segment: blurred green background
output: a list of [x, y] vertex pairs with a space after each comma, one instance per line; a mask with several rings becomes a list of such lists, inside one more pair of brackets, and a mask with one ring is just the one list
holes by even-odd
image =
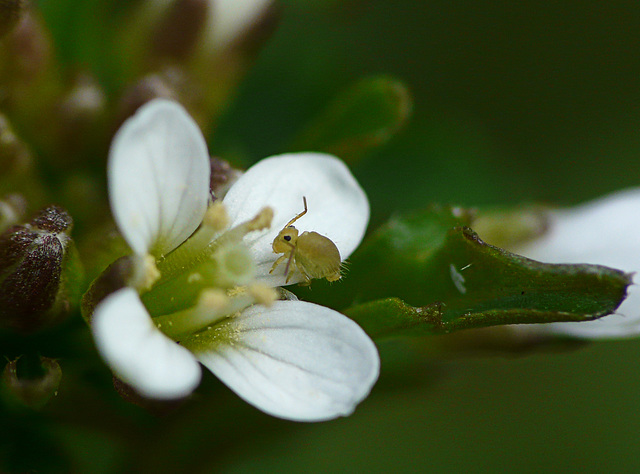
[[[409, 87], [415, 99], [413, 119], [402, 132], [354, 171], [369, 195], [376, 224], [395, 212], [422, 207], [432, 202], [480, 206], [531, 201], [569, 204], [640, 183], [640, 3], [631, 1], [563, 0], [551, 3], [528, 0], [517, 2], [349, 0], [287, 0], [279, 28], [262, 51], [210, 142], [212, 153], [237, 152], [249, 163], [286, 149], [300, 130], [334, 97], [362, 76], [385, 73], [402, 79]], [[39, 469], [46, 473], [52, 466], [86, 472], [152, 471], [219, 472], [640, 472], [640, 453], [634, 442], [640, 427], [640, 386], [636, 368], [640, 358], [638, 341], [595, 343], [561, 353], [527, 353], [514, 357], [497, 354], [444, 360], [427, 355], [430, 338], [416, 341], [393, 341], [382, 345], [382, 379], [350, 418], [319, 424], [299, 424], [273, 419], [247, 405], [209, 375], [193, 400], [167, 416], [155, 417], [121, 401], [109, 388], [107, 373], [84, 370], [91, 361], [63, 361], [65, 374], [58, 395], [41, 414], [24, 416], [24, 426], [5, 425], [15, 436], [33, 438], [32, 451], [44, 460]], [[85, 27], [83, 17], [101, 12], [117, 27], [120, 2], [41, 0], [65, 61], [101, 71], [100, 30]], [[124, 428], [131, 433], [125, 440], [119, 435]], [[81, 374], [86, 380], [74, 380], [72, 373]]]

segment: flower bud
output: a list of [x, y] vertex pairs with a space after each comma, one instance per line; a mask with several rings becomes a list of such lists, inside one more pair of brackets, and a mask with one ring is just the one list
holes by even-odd
[[162, 17], [152, 38], [152, 47], [153, 55], [160, 58], [168, 58], [179, 61], [188, 58], [195, 48], [205, 25], [210, 6], [208, 0], [175, 0]]
[[222, 199], [231, 186], [237, 181], [242, 174], [242, 171], [234, 168], [226, 161], [217, 157], [210, 157], [210, 164], [211, 171], [210, 180], [210, 191], [213, 197], [218, 200]]
[[209, 0], [210, 4], [207, 24], [204, 29], [204, 34], [188, 65], [188, 70], [193, 78], [194, 83], [202, 84], [201, 106], [210, 122], [199, 124], [206, 130], [214, 123], [226, 106], [236, 87], [261, 47], [275, 29], [278, 23], [280, 10], [278, 2], [271, 0], [250, 0], [241, 2], [232, 0]]
[[116, 113], [116, 118], [114, 126], [114, 132], [130, 117], [134, 115], [138, 108], [150, 101], [157, 98], [164, 98], [174, 100], [179, 100], [178, 94], [166, 77], [159, 73], [155, 73], [143, 77], [125, 90], [118, 101]]
[[[44, 151], [43, 156], [50, 156], [54, 152], [48, 148], [51, 134], [58, 124], [53, 118], [56, 114], [55, 107], [64, 89], [64, 84], [59, 66], [54, 53], [53, 40], [42, 19], [34, 2], [25, 2], [24, 12], [15, 27], [2, 40], [0, 51], [0, 89], [2, 93], [2, 109], [18, 124], [28, 140], [34, 147]], [[31, 194], [23, 190], [26, 196], [31, 200]]]
[[22, 13], [25, 1], [23, 0], [0, 0], [0, 39], [7, 33], [10, 32], [17, 23]]
[[32, 356], [24, 356], [8, 363], [3, 372], [3, 381], [10, 394], [21, 403], [33, 409], [38, 409], [42, 407], [56, 394], [61, 380], [62, 374], [60, 366], [56, 360], [44, 357]]
[[106, 97], [100, 85], [90, 73], [81, 73], [75, 79], [70, 88], [58, 102], [55, 108], [56, 117], [55, 125], [52, 129], [52, 138], [56, 141], [53, 145], [58, 152], [56, 154], [63, 163], [55, 162], [56, 165], [65, 164], [75, 158], [83, 157], [100, 136], [99, 132], [105, 115], [106, 107]]
[[72, 226], [72, 219], [64, 210], [56, 206], [50, 206], [42, 211], [27, 224], [8, 228], [0, 237], [0, 325], [28, 333], [54, 324], [68, 315], [77, 298], [82, 278], [82, 271], [76, 251], [69, 234]]
[[50, 67], [53, 59], [52, 48], [52, 41], [37, 12], [32, 8], [24, 8], [20, 19], [3, 40], [3, 63], [0, 63], [0, 77], [19, 87], [34, 80], [46, 69]]
[[140, 3], [140, 7], [128, 23], [122, 26], [120, 40], [116, 42], [122, 62], [122, 70], [119, 76], [126, 81], [132, 81], [140, 75], [161, 72], [164, 76], [167, 70], [180, 71], [179, 84], [171, 78], [167, 81], [180, 91], [179, 101], [187, 108], [196, 121], [205, 132], [220, 114], [256, 52], [275, 28], [280, 10], [275, 0], [147, 0]]
[[[279, 8], [274, 0], [173, 0], [158, 2], [157, 0], [144, 2], [137, 16], [147, 21], [137, 20], [128, 28], [138, 32], [130, 35], [129, 43], [135, 38], [150, 37], [146, 55], [151, 57], [153, 63], [163, 58], [184, 63], [194, 58], [205, 58], [210, 62], [213, 57], [233, 50], [237, 53], [252, 54], [273, 29]], [[142, 30], [150, 27], [152, 31], [142, 35]]]

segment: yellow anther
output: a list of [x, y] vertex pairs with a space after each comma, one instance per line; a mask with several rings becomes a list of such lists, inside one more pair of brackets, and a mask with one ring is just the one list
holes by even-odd
[[247, 287], [245, 286], [238, 286], [231, 288], [226, 291], [227, 296], [231, 297], [235, 297], [246, 294], [247, 292]]
[[278, 295], [277, 291], [273, 288], [260, 283], [256, 283], [249, 286], [248, 290], [250, 295], [255, 299], [257, 303], [266, 306], [271, 306], [272, 303], [278, 299]]
[[225, 207], [223, 203], [219, 201], [216, 201], [208, 208], [204, 216], [203, 220], [203, 224], [217, 232], [220, 232], [226, 229], [230, 225], [230, 220]]
[[205, 308], [218, 311], [223, 309], [228, 305], [229, 299], [223, 290], [211, 288], [202, 291], [199, 296], [198, 305]]
[[137, 258], [136, 270], [130, 284], [141, 290], [149, 290], [160, 277], [161, 273], [156, 266], [156, 261], [154, 256], [148, 254], [138, 259]]
[[271, 223], [274, 216], [274, 210], [270, 207], [264, 207], [251, 221], [247, 222], [246, 226], [247, 231], [256, 231], [271, 227]]

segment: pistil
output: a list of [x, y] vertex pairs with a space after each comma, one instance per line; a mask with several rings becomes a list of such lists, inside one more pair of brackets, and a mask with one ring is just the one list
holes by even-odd
[[196, 305], [188, 309], [170, 314], [154, 318], [154, 322], [158, 328], [168, 336], [176, 340], [180, 339], [215, 325], [219, 322], [238, 313], [252, 304], [259, 304], [270, 305], [277, 297], [276, 290], [259, 285], [253, 285], [248, 287], [237, 287], [226, 291], [216, 288], [211, 288], [203, 290]]

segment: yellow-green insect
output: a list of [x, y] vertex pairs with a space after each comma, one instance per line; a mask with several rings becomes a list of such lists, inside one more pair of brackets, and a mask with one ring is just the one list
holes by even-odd
[[329, 281], [338, 281], [341, 277], [340, 271], [341, 260], [338, 248], [330, 239], [315, 232], [304, 231], [300, 236], [299, 232], [292, 224], [307, 213], [307, 199], [303, 196], [304, 210], [285, 225], [271, 245], [275, 254], [283, 254], [274, 263], [270, 271], [271, 274], [281, 262], [287, 260], [284, 272], [287, 284], [293, 274], [294, 267], [301, 273], [305, 280], [303, 284], [309, 285], [312, 279], [318, 279], [325, 278]]

